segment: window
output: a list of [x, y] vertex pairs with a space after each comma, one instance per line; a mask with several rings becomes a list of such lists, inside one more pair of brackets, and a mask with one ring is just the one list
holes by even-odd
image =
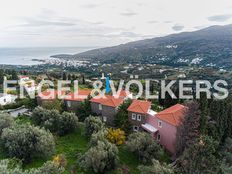
[[103, 116], [103, 122], [106, 122], [107, 121], [107, 117]]
[[158, 121], [158, 127], [162, 128], [162, 121]]
[[132, 113], [132, 120], [136, 120], [136, 114], [134, 113]]
[[102, 110], [102, 106], [103, 105], [99, 104], [99, 110]]
[[141, 121], [141, 115], [139, 113], [137, 116], [137, 120], [140, 121]]
[[67, 106], [70, 107], [71, 107], [71, 101], [67, 101]]
[[158, 132], [157, 137], [157, 141], [160, 141], [161, 137], [161, 136]]
[[139, 127], [137, 126], [133, 126], [133, 131], [136, 131], [136, 133], [139, 129]]

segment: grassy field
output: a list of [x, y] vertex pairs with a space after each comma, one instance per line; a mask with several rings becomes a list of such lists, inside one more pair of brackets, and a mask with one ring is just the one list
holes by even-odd
[[[85, 152], [88, 148], [88, 141], [82, 133], [83, 131], [83, 124], [80, 123], [79, 127], [74, 133], [61, 137], [55, 137], [56, 141], [56, 154], [64, 154], [66, 157], [67, 161], [67, 165], [66, 169], [65, 174], [70, 174], [70, 170], [73, 169], [77, 172], [74, 173], [82, 174], [80, 173], [86, 174], [90, 174], [93, 172], [86, 172], [81, 169], [78, 164], [77, 160], [78, 154], [81, 154]], [[120, 147], [119, 148], [119, 158], [120, 160], [118, 169], [119, 168], [123, 167], [121, 166], [126, 166], [129, 168], [130, 174], [139, 174], [137, 167], [139, 164], [139, 162], [135, 155], [129, 152], [125, 147], [126, 146], [122, 146]], [[45, 161], [47, 160], [43, 159], [35, 159], [35, 160], [25, 166], [24, 165], [25, 169], [36, 168], [42, 166]], [[20, 124], [30, 123], [30, 119], [26, 117], [22, 117], [17, 119], [17, 122]], [[0, 159], [8, 158], [4, 152], [3, 149], [0, 148]], [[113, 174], [119, 174], [119, 169], [113, 171], [109, 171], [108, 173]]]

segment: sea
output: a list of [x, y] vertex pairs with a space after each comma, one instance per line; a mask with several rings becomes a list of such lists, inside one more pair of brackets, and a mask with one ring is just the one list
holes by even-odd
[[34, 65], [42, 63], [38, 61], [33, 61], [33, 59], [44, 60], [48, 59], [51, 57], [49, 56], [60, 54], [75, 54], [89, 50], [94, 49], [93, 47], [33, 47], [29, 48], [0, 48], [0, 64], [13, 65]]

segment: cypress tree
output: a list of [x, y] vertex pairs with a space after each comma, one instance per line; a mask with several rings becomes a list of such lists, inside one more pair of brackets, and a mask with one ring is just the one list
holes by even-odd
[[209, 112], [208, 107], [208, 101], [206, 97], [206, 95], [201, 95], [200, 102], [199, 100], [200, 106], [201, 115], [200, 120], [200, 132], [204, 134], [207, 132], [207, 124]]
[[186, 148], [190, 147], [197, 138], [199, 138], [200, 134], [200, 130], [199, 132], [200, 126], [200, 114], [199, 105], [196, 101], [192, 101], [186, 104], [186, 105], [188, 109], [186, 111], [184, 119], [183, 118], [182, 122], [178, 128], [177, 133], [177, 138], [176, 151], [177, 151], [176, 155], [179, 156], [183, 153]]

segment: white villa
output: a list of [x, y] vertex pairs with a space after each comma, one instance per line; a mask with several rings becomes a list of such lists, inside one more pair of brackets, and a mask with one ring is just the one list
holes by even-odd
[[0, 93], [0, 105], [3, 105], [1, 106], [9, 104], [14, 103], [16, 98], [18, 97], [13, 95]]

